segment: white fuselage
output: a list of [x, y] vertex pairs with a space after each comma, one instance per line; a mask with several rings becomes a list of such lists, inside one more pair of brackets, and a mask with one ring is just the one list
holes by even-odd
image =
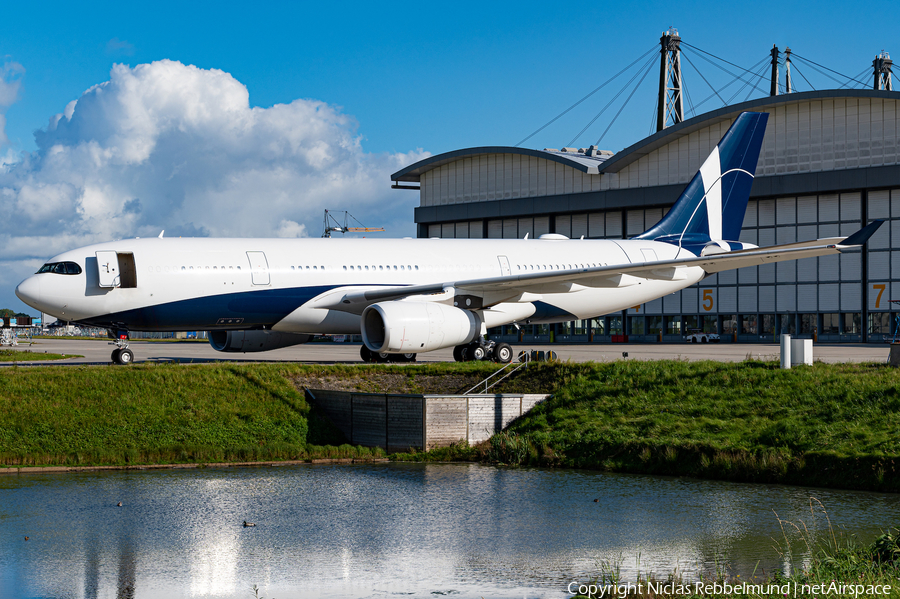
[[[489, 239], [249, 239], [153, 238], [115, 241], [76, 249], [54, 257], [51, 262], [76, 262], [83, 271], [77, 275], [46, 273], [36, 274], [22, 282], [16, 292], [27, 304], [60, 319], [129, 330], [204, 330], [263, 328], [286, 332], [347, 334], [360, 332], [360, 313], [341, 309], [336, 297], [353, 290], [441, 283], [451, 288], [455, 282], [542, 272], [549, 273], [610, 265], [652, 262], [693, 255], [670, 244], [645, 240]], [[705, 276], [700, 267], [685, 267], [677, 280], [663, 280], [624, 275], [618, 281], [600, 286], [555, 282], [495, 301], [485, 293], [482, 314], [487, 327], [516, 322], [555, 322], [590, 318], [635, 306], [694, 284]], [[98, 251], [133, 255], [135, 280], [133, 288], [100, 286]]]

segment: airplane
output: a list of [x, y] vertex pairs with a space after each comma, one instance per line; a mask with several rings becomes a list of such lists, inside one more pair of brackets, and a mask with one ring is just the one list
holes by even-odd
[[739, 115], [664, 218], [645, 232], [626, 240], [569, 239], [556, 233], [521, 239], [263, 239], [163, 238], [128, 239], [92, 245], [59, 254], [18, 285], [15, 293], [25, 304], [66, 321], [108, 329], [116, 347], [110, 359], [117, 364], [129, 364], [135, 357], [127, 342], [131, 331], [207, 330], [211, 347], [222, 352], [260, 352], [304, 343], [317, 334], [362, 334], [361, 358], [366, 362], [413, 361], [418, 353], [453, 347], [455, 360], [491, 359], [505, 364], [513, 359], [511, 346], [486, 339], [487, 328], [510, 324], [552, 323], [592, 318], [638, 305], [691, 286], [714, 273], [746, 266], [831, 254], [863, 245], [884, 221], [873, 221], [852, 235], [762, 248], [738, 240], [769, 114], [746, 112]]

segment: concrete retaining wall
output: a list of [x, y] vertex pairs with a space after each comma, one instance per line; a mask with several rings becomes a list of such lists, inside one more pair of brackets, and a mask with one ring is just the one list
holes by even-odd
[[412, 395], [357, 393], [306, 389], [307, 398], [323, 410], [351, 444], [385, 448], [388, 452], [446, 447], [463, 439], [472, 445], [485, 440], [501, 430], [549, 396], [542, 394], [449, 395]]

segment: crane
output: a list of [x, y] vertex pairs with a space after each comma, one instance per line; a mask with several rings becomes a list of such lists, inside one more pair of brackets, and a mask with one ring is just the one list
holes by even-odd
[[[334, 217], [330, 211], [326, 209], [324, 212], [324, 227], [323, 238], [330, 238], [332, 232], [339, 232], [343, 234], [349, 232], [353, 233], [366, 232], [384, 232], [385, 228], [365, 227], [361, 223], [347, 211], [332, 211], [344, 214], [343, 225], [341, 225], [340, 221]], [[349, 219], [351, 219], [361, 226], [356, 227], [349, 227]]]

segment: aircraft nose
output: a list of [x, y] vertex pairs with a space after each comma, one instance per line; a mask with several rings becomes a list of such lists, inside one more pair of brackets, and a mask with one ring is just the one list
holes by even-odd
[[36, 276], [31, 276], [20, 283], [15, 290], [16, 296], [25, 303], [33, 308], [40, 309], [41, 289], [40, 278]]

